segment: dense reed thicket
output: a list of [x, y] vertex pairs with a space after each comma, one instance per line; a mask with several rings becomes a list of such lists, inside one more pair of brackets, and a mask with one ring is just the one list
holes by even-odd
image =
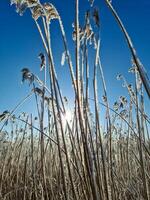
[[[28, 81], [32, 88], [28, 95], [11, 111], [4, 111], [0, 116], [1, 125], [0, 134], [0, 199], [5, 200], [61, 200], [59, 199], [69, 200], [150, 200], [150, 135], [149, 130], [150, 124], [150, 120], [146, 106], [145, 99], [149, 102], [150, 92], [150, 84], [146, 73], [137, 55], [130, 38], [114, 8], [111, 1], [105, 0], [106, 4], [112, 13], [125, 37], [131, 54], [132, 67], [130, 68], [129, 72], [133, 73], [133, 85], [129, 84], [123, 75], [118, 75], [117, 78], [129, 93], [127, 97], [122, 96], [112, 105], [109, 104], [106, 84], [101, 63], [100, 50], [100, 39], [99, 33], [100, 25], [98, 9], [94, 7], [94, 1], [86, 1], [91, 5], [91, 9], [85, 13], [85, 20], [83, 28], [80, 26], [79, 17], [79, 0], [75, 0], [75, 21], [73, 27], [73, 39], [75, 46], [75, 63], [72, 62], [71, 56], [69, 51], [65, 32], [61, 18], [57, 10], [52, 4], [48, 3], [41, 4], [39, 0], [12, 0], [11, 3], [15, 5], [18, 13], [23, 14], [27, 8], [29, 9], [39, 32], [44, 49], [39, 55], [41, 64], [40, 69], [44, 75], [44, 80], [40, 80], [38, 76], [32, 72], [27, 68], [22, 69], [22, 82]], [[67, 63], [70, 71], [70, 75], [74, 92], [74, 104], [72, 107], [72, 112], [68, 111], [69, 97], [64, 97], [60, 87], [51, 46], [51, 34], [50, 30], [52, 21], [57, 19], [62, 35], [62, 39], [64, 47], [61, 64]], [[21, 113], [18, 117], [15, 113], [18, 108], [31, 96], [35, 96], [35, 103], [37, 110], [37, 118], [30, 113]], [[92, 46], [95, 52], [94, 61], [94, 66], [91, 66], [89, 62], [90, 50]], [[100, 95], [98, 92], [98, 82], [100, 82], [103, 88]], [[93, 74], [89, 74], [89, 68], [93, 68]], [[100, 100], [103, 93], [103, 101]], [[102, 108], [105, 112], [100, 112]]]

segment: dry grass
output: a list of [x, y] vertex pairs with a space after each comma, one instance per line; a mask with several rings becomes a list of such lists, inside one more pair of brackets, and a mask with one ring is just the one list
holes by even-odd
[[[100, 49], [100, 40], [98, 32], [92, 28], [92, 19], [99, 29], [99, 17], [97, 9], [86, 13], [84, 27], [81, 28], [79, 22], [79, 1], [76, 0], [75, 21], [73, 35], [75, 46], [75, 53], [76, 61], [73, 66], [68, 47], [62, 20], [56, 8], [51, 4], [42, 4], [35, 0], [31, 0], [19, 1], [15, 0], [11, 2], [16, 5], [17, 11], [22, 15], [26, 8], [30, 9], [32, 15], [35, 22], [45, 49], [45, 55], [41, 52], [39, 56], [41, 63], [40, 68], [44, 76], [44, 80], [41, 80], [27, 68], [22, 70], [22, 81], [28, 81], [32, 88], [31, 92], [11, 111], [2, 113], [0, 117], [2, 124], [0, 132], [0, 199], [5, 200], [38, 200], [61, 199], [68, 200], [75, 199], [96, 200], [100, 199], [105, 200], [150, 200], [150, 148], [149, 129], [150, 119], [146, 112], [144, 91], [144, 87], [149, 97], [149, 82], [141, 64], [137, 57], [131, 41], [124, 27], [110, 1], [105, 1], [111, 10], [125, 36], [131, 52], [132, 60], [132, 69], [135, 85], [128, 84], [127, 80], [120, 74], [117, 78], [122, 81], [129, 94], [128, 97], [121, 96], [114, 104], [112, 108], [109, 104], [107, 90], [99, 53]], [[74, 92], [74, 104], [72, 108], [72, 116], [68, 120], [67, 113], [67, 106], [69, 97], [63, 97], [57, 77], [51, 44], [51, 37], [49, 29], [51, 20], [57, 20], [60, 26], [64, 48], [62, 65], [65, 60], [68, 64]], [[19, 116], [15, 115], [15, 111], [33, 94], [35, 97], [35, 102], [37, 109], [37, 118], [30, 114], [23, 113]], [[89, 56], [90, 52], [89, 43], [92, 43], [95, 53], [93, 71], [93, 75], [89, 75]], [[99, 81], [102, 83], [103, 102], [99, 102], [100, 98], [97, 82]], [[102, 116], [100, 109], [105, 110]], [[102, 118], [105, 122], [101, 124]], [[93, 6], [94, 2], [90, 1]], [[49, 87], [47, 83], [49, 80]]]

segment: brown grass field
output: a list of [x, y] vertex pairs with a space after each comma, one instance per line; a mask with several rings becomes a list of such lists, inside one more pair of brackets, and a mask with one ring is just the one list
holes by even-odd
[[[67, 41], [65, 32], [61, 18], [57, 10], [52, 4], [48, 3], [41, 4], [38, 0], [12, 0], [12, 4], [16, 6], [17, 12], [23, 15], [25, 8], [30, 10], [33, 19], [39, 32], [45, 53], [40, 53], [39, 57], [41, 62], [40, 69], [44, 76], [43, 80], [33, 73], [27, 68], [22, 69], [22, 82], [29, 82], [31, 90], [28, 95], [24, 98], [10, 111], [4, 111], [0, 116], [1, 127], [0, 132], [0, 200], [93, 200], [150, 200], [150, 120], [145, 101], [149, 101], [150, 95], [150, 83], [130, 38], [123, 24], [113, 6], [113, 1], [105, 0], [105, 2], [116, 21], [125, 38], [131, 55], [132, 66], [129, 71], [133, 76], [133, 85], [129, 84], [123, 75], [118, 75], [117, 78], [127, 91], [129, 95], [126, 97], [122, 96], [111, 106], [108, 99], [107, 86], [106, 86], [100, 54], [100, 39], [98, 33], [94, 31], [91, 24], [95, 22], [95, 26], [99, 27], [99, 14], [97, 9], [93, 9], [92, 14], [89, 10], [85, 14], [85, 18], [84, 27], [80, 27], [79, 20], [79, 0], [74, 1], [76, 6], [75, 13], [75, 20], [73, 33], [75, 63], [72, 60]], [[62, 35], [62, 39], [64, 50], [61, 63], [63, 66], [65, 61], [68, 66], [74, 94], [74, 101], [72, 107], [72, 111], [68, 110], [69, 97], [64, 97], [57, 76], [51, 44], [50, 24], [53, 20], [57, 20]], [[33, 114], [21, 113], [19, 116], [14, 113], [32, 95], [35, 99], [35, 103], [37, 110], [37, 118]], [[89, 75], [89, 42], [95, 52], [94, 58], [93, 75]], [[100, 82], [103, 87], [100, 95], [98, 91], [98, 83]], [[101, 94], [103, 94], [103, 100], [100, 102]], [[86, 3], [93, 4], [93, 0]], [[93, 93], [93, 98], [88, 94]]]

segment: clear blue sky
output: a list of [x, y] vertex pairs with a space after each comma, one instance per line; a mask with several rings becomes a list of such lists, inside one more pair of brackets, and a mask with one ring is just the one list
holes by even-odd
[[[40, 52], [44, 50], [36, 27], [29, 12], [26, 12], [21, 18], [15, 11], [14, 5], [11, 8], [9, 0], [1, 0], [0, 3], [0, 112], [11, 109], [22, 98], [28, 93], [29, 89], [27, 84], [21, 85], [21, 74], [20, 72], [22, 68], [27, 67], [40, 76], [39, 69], [39, 61], [37, 57]], [[104, 2], [104, 0], [96, 0], [95, 3], [99, 8], [101, 21], [101, 40], [102, 38], [101, 50], [102, 62], [106, 79], [110, 99], [114, 99], [121, 95], [125, 94], [125, 90], [121, 87], [121, 83], [116, 80], [116, 75], [119, 73], [123, 74], [130, 81], [132, 80], [132, 76], [127, 72], [130, 65], [130, 55], [122, 34]], [[150, 75], [150, 20], [150, 0], [128, 0], [124, 1], [113, 0], [113, 4], [124, 23], [130, 35], [137, 50], [137, 52], [149, 75]], [[57, 23], [53, 22], [52, 25], [52, 35], [54, 36], [52, 40], [52, 47], [54, 52], [57, 71], [61, 86], [66, 96], [70, 94], [69, 82], [70, 80], [68, 76], [68, 70], [67, 66], [63, 67], [60, 66], [61, 55], [63, 51], [60, 36], [60, 32], [58, 29]], [[72, 31], [71, 25], [74, 20], [74, 0], [53, 0], [49, 2], [54, 3], [62, 18], [66, 32], [69, 45], [72, 53], [74, 48], [71, 35]], [[87, 0], [80, 0], [80, 4], [81, 22], [84, 15], [84, 11], [89, 8]], [[28, 109], [33, 105], [25, 104], [26, 108]]]

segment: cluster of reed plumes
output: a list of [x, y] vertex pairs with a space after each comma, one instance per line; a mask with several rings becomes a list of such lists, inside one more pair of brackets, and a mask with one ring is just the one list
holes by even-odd
[[[109, 105], [106, 85], [100, 58], [99, 54], [100, 48], [99, 28], [100, 28], [99, 14], [96, 8], [86, 12], [84, 27], [79, 26], [79, 1], [76, 0], [75, 19], [73, 34], [73, 38], [75, 45], [75, 63], [72, 62], [68, 47], [62, 20], [56, 8], [50, 3], [41, 4], [38, 0], [12, 0], [11, 3], [16, 5], [17, 10], [21, 15], [26, 9], [30, 10], [39, 32], [45, 49], [45, 54], [40, 53], [39, 57], [41, 63], [40, 68], [44, 76], [44, 80], [40, 80], [38, 76], [33, 73], [27, 68], [22, 69], [22, 82], [28, 81], [32, 88], [30, 93], [11, 111], [4, 111], [0, 116], [0, 120], [2, 124], [0, 131], [0, 199], [5, 200], [39, 200], [60, 199], [69, 200], [73, 199], [78, 200], [150, 200], [150, 149], [149, 128], [150, 120], [145, 107], [145, 99], [150, 96], [150, 90], [149, 81], [142, 65], [137, 57], [132, 43], [119, 17], [113, 7], [111, 1], [106, 0], [106, 3], [117, 21], [126, 38], [132, 58], [132, 66], [130, 70], [133, 74], [134, 80], [134, 85], [129, 84], [123, 75], [118, 75], [117, 79], [123, 82], [123, 86], [128, 90], [128, 97], [121, 96], [112, 106]], [[51, 46], [50, 24], [53, 20], [57, 20], [60, 26], [64, 47], [64, 51], [61, 64], [67, 63], [69, 67], [74, 93], [74, 103], [70, 120], [67, 116], [67, 107], [69, 97], [64, 97], [61, 91], [53, 57]], [[32, 114], [22, 113], [18, 116], [14, 113], [31, 95], [35, 96], [35, 102], [37, 109], [37, 118]], [[94, 66], [89, 66], [89, 58], [90, 50], [89, 45], [93, 46], [95, 53]], [[102, 82], [102, 88], [103, 100], [101, 103], [97, 82]], [[93, 67], [93, 74], [89, 76], [89, 67]], [[94, 1], [90, 0], [89, 3], [94, 7]], [[144, 98], [144, 87], [146, 92]], [[104, 113], [100, 112], [102, 107]]]

